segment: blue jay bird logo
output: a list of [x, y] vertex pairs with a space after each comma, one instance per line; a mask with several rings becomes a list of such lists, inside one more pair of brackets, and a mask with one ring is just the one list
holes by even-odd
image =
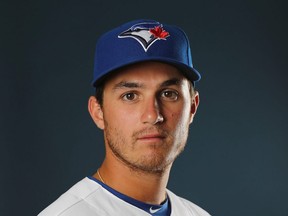
[[132, 38], [136, 40], [140, 43], [144, 50], [146, 52], [152, 44], [158, 40], [166, 40], [166, 38], [170, 36], [168, 32], [163, 29], [163, 25], [158, 22], [142, 22], [144, 23], [139, 23], [134, 25], [127, 30], [123, 32], [118, 35], [118, 38]]

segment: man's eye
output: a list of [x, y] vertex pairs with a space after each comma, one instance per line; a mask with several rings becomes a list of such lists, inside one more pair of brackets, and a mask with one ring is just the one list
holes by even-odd
[[171, 100], [174, 101], [178, 99], [178, 92], [170, 90], [166, 90], [161, 93], [161, 97], [162, 97], [167, 100]]
[[134, 93], [127, 93], [123, 95], [122, 98], [127, 101], [131, 101], [136, 99], [137, 97], [138, 96]]

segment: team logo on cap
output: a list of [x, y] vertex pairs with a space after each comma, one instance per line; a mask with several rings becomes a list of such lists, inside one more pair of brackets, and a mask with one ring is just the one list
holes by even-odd
[[118, 38], [132, 38], [138, 41], [146, 52], [153, 43], [159, 40], [165, 40], [169, 36], [169, 32], [168, 32], [163, 29], [163, 25], [158, 22], [142, 22], [144, 23], [139, 23], [134, 25], [130, 28], [119, 35]]

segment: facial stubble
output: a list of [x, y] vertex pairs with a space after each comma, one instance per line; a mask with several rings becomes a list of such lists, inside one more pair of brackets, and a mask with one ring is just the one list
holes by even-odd
[[[121, 127], [113, 128], [110, 127], [107, 121], [104, 121], [105, 126], [104, 133], [104, 137], [108, 148], [110, 148], [115, 157], [122, 163], [133, 171], [137, 172], [155, 174], [159, 175], [163, 174], [169, 165], [171, 165], [184, 149], [187, 139], [188, 135], [189, 127], [184, 127], [184, 125], [179, 126], [178, 130], [180, 130], [180, 136], [174, 137], [178, 133], [170, 134], [167, 130], [161, 129], [161, 126], [152, 126], [133, 133], [131, 137], [131, 142], [128, 137], [124, 137], [121, 131]], [[154, 144], [149, 144], [149, 148], [151, 148], [153, 153], [151, 154], [141, 154], [134, 158], [130, 155], [135, 151], [139, 150], [139, 143], [137, 143], [137, 137], [149, 133], [149, 131], [157, 131], [161, 136], [166, 137], [162, 141]]]

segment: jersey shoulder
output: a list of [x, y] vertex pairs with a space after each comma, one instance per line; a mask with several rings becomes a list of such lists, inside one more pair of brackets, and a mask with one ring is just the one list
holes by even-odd
[[209, 213], [197, 205], [190, 201], [184, 198], [178, 196], [172, 192], [168, 190], [167, 192], [171, 203], [171, 207], [172, 211], [171, 216], [185, 215], [194, 216], [211, 216]]
[[[85, 200], [92, 194], [96, 192], [101, 188], [98, 184], [94, 184], [86, 177], [77, 183], [73, 186], [56, 200], [41, 212], [37, 215], [40, 216], [59, 216], [74, 215], [78, 210], [81, 211], [87, 209], [89, 209], [89, 204]], [[75, 213], [70, 213], [73, 212]]]

